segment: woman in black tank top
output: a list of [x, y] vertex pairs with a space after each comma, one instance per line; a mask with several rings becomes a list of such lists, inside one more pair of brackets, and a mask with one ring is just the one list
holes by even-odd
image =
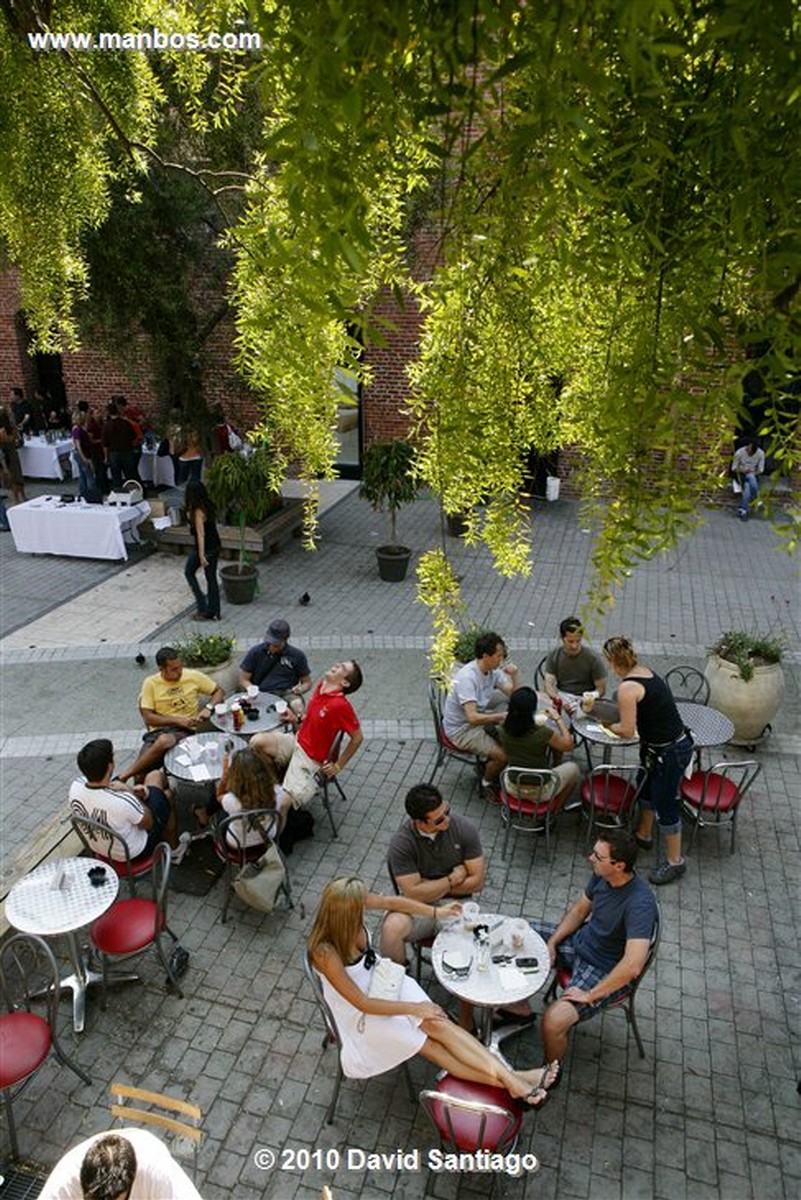
[[[203, 483], [192, 479], [186, 485], [185, 504], [189, 524], [194, 540], [194, 549], [190, 551], [185, 568], [185, 577], [195, 597], [198, 609], [192, 620], [220, 620], [220, 596], [217, 575], [217, 566], [221, 542], [217, 528], [215, 507]], [[197, 572], [202, 568], [204, 572], [207, 586], [207, 594], [203, 593], [196, 579]]]
[[635, 837], [639, 845], [647, 849], [653, 845], [653, 826], [656, 815], [665, 846], [666, 858], [649, 876], [652, 883], [659, 885], [674, 881], [684, 874], [686, 867], [681, 850], [682, 823], [678, 789], [683, 772], [692, 758], [693, 743], [682, 722], [672, 694], [664, 680], [639, 662], [630, 639], [618, 636], [608, 639], [604, 646], [604, 655], [621, 681], [618, 691], [620, 720], [608, 726], [612, 732], [627, 738], [639, 733], [641, 762], [647, 775], [640, 796], [640, 818]]

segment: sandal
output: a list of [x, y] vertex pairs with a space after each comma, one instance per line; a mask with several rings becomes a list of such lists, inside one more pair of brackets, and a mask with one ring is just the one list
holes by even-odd
[[[540, 1087], [548, 1093], [555, 1091], [559, 1086], [562, 1080], [563, 1073], [562, 1068], [562, 1064], [560, 1060], [553, 1060], [551, 1063], [547, 1064], [540, 1082]], [[550, 1083], [545, 1082], [549, 1073], [555, 1073]]]
[[[536, 1109], [537, 1111], [541, 1110], [550, 1099], [550, 1095], [548, 1090], [538, 1086], [533, 1086], [529, 1092], [521, 1098], [523, 1103], [532, 1108]], [[541, 1099], [535, 1100], [536, 1097]]]

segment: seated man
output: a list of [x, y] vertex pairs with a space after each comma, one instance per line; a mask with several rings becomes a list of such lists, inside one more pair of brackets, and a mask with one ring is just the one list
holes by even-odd
[[[224, 700], [224, 691], [208, 676], [197, 670], [184, 668], [176, 649], [166, 646], [159, 649], [156, 655], [157, 674], [149, 676], [144, 680], [139, 700], [140, 713], [148, 731], [143, 738], [144, 748], [133, 764], [119, 774], [119, 778], [125, 780], [138, 777], [151, 768], [162, 764], [164, 755], [183, 738], [196, 731], [210, 717], [214, 705]], [[209, 697], [200, 704], [200, 696]]]
[[634, 871], [638, 848], [631, 834], [621, 829], [599, 835], [590, 857], [594, 872], [582, 895], [557, 925], [532, 921], [531, 925], [547, 942], [551, 962], [571, 968], [570, 986], [546, 1009], [542, 1019], [542, 1039], [549, 1060], [561, 1060], [566, 1052], [568, 1033], [574, 1024], [589, 1019], [621, 995], [640, 974], [645, 964], [658, 915], [657, 903], [651, 889]]
[[443, 709], [443, 728], [447, 737], [460, 748], [488, 759], [483, 786], [490, 793], [508, 759], [500, 744], [488, 731], [489, 727], [496, 727], [506, 718], [505, 700], [519, 685], [519, 669], [512, 663], [503, 664], [506, 657], [506, 648], [502, 639], [496, 633], [488, 633], [477, 638], [475, 645], [475, 659], [461, 668], [454, 677]]
[[200, 1196], [188, 1176], [159, 1139], [148, 1131], [135, 1128], [124, 1128], [110, 1133], [97, 1134], [75, 1146], [62, 1157], [46, 1180], [41, 1195], [42, 1200], [130, 1200], [144, 1200], [157, 1197], [161, 1200], [200, 1200]]
[[308, 660], [301, 650], [289, 644], [290, 626], [284, 619], [276, 619], [268, 626], [264, 642], [250, 649], [246, 654], [240, 666], [240, 686], [244, 689], [251, 683], [257, 685], [262, 692], [274, 693], [286, 699], [298, 715], [303, 712], [303, 701], [299, 698], [311, 689], [312, 683]]
[[[411, 787], [404, 800], [408, 818], [391, 837], [388, 853], [388, 866], [400, 894], [427, 904], [435, 910], [440, 901], [469, 898], [482, 889], [487, 871], [477, 827], [467, 818], [453, 813], [436, 786], [424, 783]], [[387, 913], [381, 931], [381, 953], [399, 963], [405, 963], [405, 942], [413, 943], [434, 936], [438, 930], [433, 910], [431, 918], [413, 917], [400, 913]]]
[[[126, 843], [132, 861], [149, 856], [160, 842], [166, 840], [173, 849], [173, 863], [180, 862], [191, 839], [188, 831], [177, 838], [177, 817], [170, 800], [163, 771], [155, 769], [147, 774], [144, 785], [128, 786], [112, 778], [114, 767], [114, 750], [110, 739], [96, 739], [83, 746], [77, 757], [77, 764], [86, 780], [75, 780], [70, 787], [69, 800], [71, 811], [77, 815], [104, 822]], [[121, 846], [115, 841], [90, 839], [98, 855], [122, 862], [126, 860]]]
[[[250, 741], [251, 748], [280, 767], [287, 766], [282, 785], [283, 795], [279, 810], [285, 813], [288, 807], [300, 808], [309, 803], [319, 789], [317, 776], [321, 773], [331, 780], [337, 775], [358, 750], [363, 741], [360, 725], [348, 698], [362, 685], [362, 671], [354, 660], [336, 663], [325, 673], [313, 692], [296, 736], [290, 732], [273, 731], [256, 735]], [[335, 739], [340, 732], [346, 733], [349, 739], [337, 762], [330, 762], [328, 757]], [[286, 724], [297, 724], [298, 717], [290, 709], [281, 717]]]
[[753, 438], [746, 445], [742, 446], [735, 452], [732, 463], [732, 470], [736, 475], [741, 488], [738, 515], [743, 520], [747, 519], [749, 506], [757, 499], [759, 491], [758, 477], [765, 472], [765, 454]]
[[559, 628], [561, 644], [549, 654], [545, 664], [544, 690], [552, 699], [565, 692], [569, 697], [580, 697], [586, 691], [597, 691], [599, 696], [604, 696], [607, 682], [606, 668], [599, 654], [582, 644], [583, 628], [578, 618], [572, 616], [562, 621]]

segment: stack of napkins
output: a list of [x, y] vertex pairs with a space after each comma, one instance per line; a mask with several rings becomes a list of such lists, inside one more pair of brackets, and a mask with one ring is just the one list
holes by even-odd
[[530, 976], [522, 972], [513, 964], [500, 964], [498, 967], [498, 975], [501, 986], [503, 990], [515, 991], [525, 986], [529, 980]]

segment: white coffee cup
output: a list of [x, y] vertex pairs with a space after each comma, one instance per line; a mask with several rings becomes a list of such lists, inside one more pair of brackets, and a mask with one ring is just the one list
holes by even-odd
[[275, 709], [276, 713], [280, 716], [286, 713], [288, 709], [288, 703], [283, 699], [278, 698], [275, 702]]
[[224, 717], [228, 710], [226, 703], [219, 703], [214, 706], [215, 717], [219, 718]]
[[259, 687], [254, 684], [249, 684], [246, 689], [247, 696], [251, 699], [255, 699], [259, 694]]
[[472, 932], [474, 929], [480, 914], [480, 907], [477, 902], [470, 901], [462, 903], [462, 917], [463, 927], [466, 932]]

